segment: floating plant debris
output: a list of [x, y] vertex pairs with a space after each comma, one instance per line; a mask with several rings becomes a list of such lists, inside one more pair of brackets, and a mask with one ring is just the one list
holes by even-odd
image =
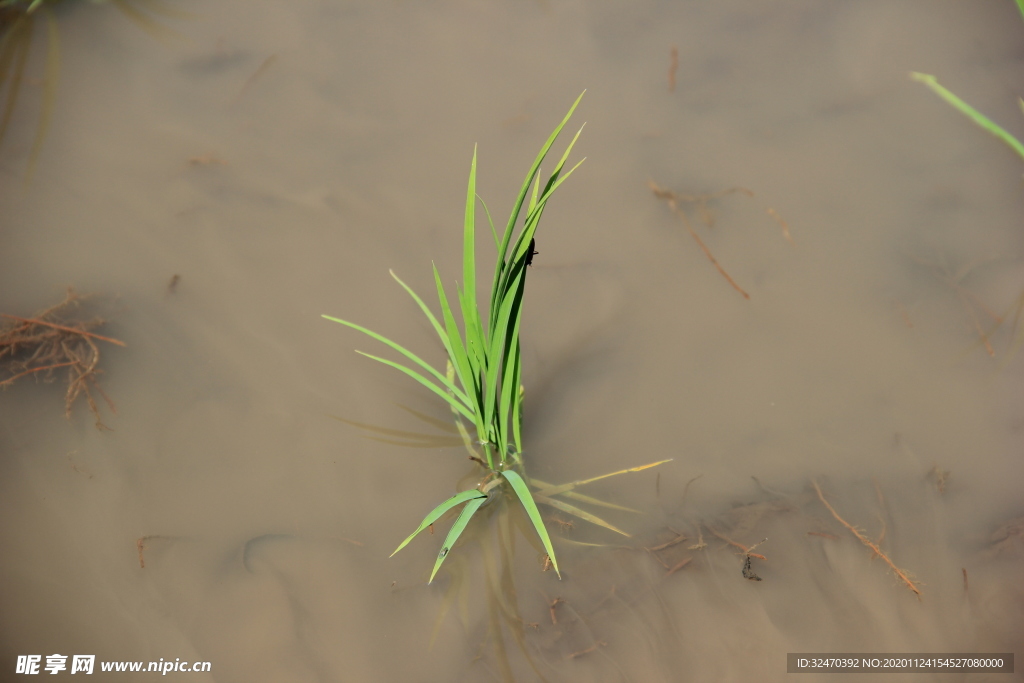
[[102, 318], [81, 319], [75, 316], [85, 299], [69, 288], [63, 301], [29, 318], [0, 313], [0, 388], [7, 388], [20, 378], [30, 376], [53, 382], [59, 372], [66, 372], [68, 386], [65, 395], [65, 415], [70, 417], [74, 404], [83, 396], [94, 416], [97, 429], [109, 429], [101, 420], [99, 407], [92, 392], [99, 394], [107, 404], [112, 413], [116, 413], [114, 403], [98, 384], [100, 353], [98, 341], [125, 347], [122, 341], [91, 332], [105, 323]]

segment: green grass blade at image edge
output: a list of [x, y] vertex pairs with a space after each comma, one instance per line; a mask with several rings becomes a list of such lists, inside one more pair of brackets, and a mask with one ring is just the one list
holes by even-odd
[[561, 578], [557, 561], [548, 532], [545, 527], [539, 511], [526, 483], [519, 474], [511, 470], [506, 470], [501, 473], [512, 487], [528, 515], [537, 532], [559, 578]]
[[1024, 160], [1024, 145], [1012, 135], [944, 87], [939, 84], [935, 76], [911, 71], [910, 78], [924, 84], [942, 99], [973, 121], [977, 125], [1003, 142], [1016, 152]]
[[427, 584], [432, 583], [435, 576], [441, 565], [460, 536], [472, 517], [483, 503], [486, 501], [486, 496], [481, 496], [470, 500], [466, 505], [446, 537], [443, 547], [439, 553]]
[[414, 532], [407, 537], [396, 549], [391, 555], [391, 558], [396, 554], [421, 532], [435, 522], [450, 509], [465, 502], [486, 497], [475, 489], [470, 489], [456, 494], [433, 509], [424, 519]]

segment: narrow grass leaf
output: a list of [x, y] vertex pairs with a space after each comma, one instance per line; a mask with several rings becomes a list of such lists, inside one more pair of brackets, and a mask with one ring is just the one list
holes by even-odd
[[537, 495], [548, 497], [569, 491], [577, 487], [607, 478], [624, 474], [639, 472], [663, 464], [673, 461], [675, 459], [667, 459], [640, 466], [629, 468], [587, 479], [576, 481], [561, 485], [543, 489], [537, 492]]
[[438, 296], [442, 310], [442, 316], [445, 322], [447, 343], [446, 347], [451, 361], [462, 385], [472, 398], [471, 403], [475, 412], [479, 413], [480, 399], [479, 380], [475, 372], [463, 342], [449, 304], [439, 273], [434, 265], [433, 270]]
[[[414, 300], [431, 323], [446, 349], [451, 357], [452, 351], [449, 336], [449, 332], [443, 327], [423, 300], [417, 295], [415, 291], [402, 280], [397, 275], [394, 271], [389, 269], [390, 274]], [[446, 300], [442, 299], [442, 307], [446, 304]], [[436, 276], [436, 266], [434, 270]]]
[[526, 483], [518, 473], [512, 470], [506, 470], [501, 473], [509, 482], [527, 513], [550, 558], [557, 575], [561, 578], [556, 556], [553, 549], [549, 535], [545, 527], [535, 501]]
[[534, 177], [533, 186], [527, 210], [527, 215], [530, 215], [534, 210], [536, 206], [539, 194], [539, 184], [541, 175], [538, 168], [538, 172]]
[[[524, 201], [544, 159], [553, 144], [578, 105], [586, 91], [584, 90], [577, 98], [563, 119], [554, 130], [540, 150], [527, 174], [511, 213], [499, 248], [492, 288], [492, 298], [490, 308], [492, 314], [496, 309], [497, 298], [499, 291], [499, 286], [506, 264], [507, 249]], [[489, 325], [493, 330], [493, 321], [489, 321]]]
[[[534, 208], [527, 216], [524, 227], [516, 241], [512, 251], [512, 264], [518, 264], [521, 260], [525, 260], [542, 215], [548, 201], [554, 192], [586, 159], [579, 162], [568, 172], [556, 179], [553, 174], [550, 188], [544, 193]], [[499, 283], [499, 287], [504, 295], [510, 288], [515, 266], [506, 268]]]
[[416, 536], [435, 522], [450, 509], [467, 501], [485, 498], [480, 492], [474, 489], [470, 489], [456, 494], [433, 509], [424, 519], [414, 532], [407, 537], [396, 549], [391, 555], [392, 557], [409, 543]]
[[[406, 348], [375, 332], [357, 324], [327, 315], [322, 315], [323, 318], [354, 328], [394, 349], [426, 370], [454, 394], [463, 405], [463, 409], [468, 412], [467, 416], [472, 419], [473, 404], [462, 390], [457, 387], [434, 368]], [[386, 364], [399, 368], [417, 378], [422, 378], [422, 376], [398, 364], [365, 353], [359, 352]], [[437, 387], [423, 378], [423, 381], [437, 392]]]
[[[494, 423], [496, 403], [499, 399], [498, 376], [501, 366], [500, 360], [511, 330], [510, 320], [516, 303], [515, 297], [507, 296], [501, 302], [497, 317], [497, 324], [492, 332], [488, 354], [488, 358], [492, 359], [487, 368], [485, 384], [487, 395], [484, 406], [485, 414], [485, 422], [490, 425]], [[498, 429], [504, 431], [506, 425], [499, 423]]]
[[[639, 510], [612, 503], [580, 493], [576, 491], [570, 490], [557, 494], [580, 502], [609, 509], [638, 514], [643, 514]], [[555, 485], [531, 477], [530, 481], [531, 485], [540, 490], [556, 488]]]
[[459, 538], [472, 517], [483, 503], [486, 501], [486, 495], [481, 497], [473, 498], [467, 503], [446, 537], [443, 547], [439, 553], [430, 577], [428, 584], [432, 582], [437, 572], [452, 548]]
[[600, 518], [577, 507], [556, 499], [536, 494], [535, 498], [538, 502], [548, 505], [583, 520], [618, 533], [627, 537], [631, 537], [631, 535]]
[[502, 319], [505, 314], [499, 311], [499, 330], [504, 330], [502, 352], [501, 384], [498, 396], [499, 405], [498, 420], [501, 427], [501, 451], [503, 460], [508, 451], [508, 430], [513, 405], [517, 402], [518, 386], [515, 370], [520, 354], [519, 336], [525, 287], [525, 262], [514, 267], [520, 274], [516, 280], [517, 290], [506, 295], [506, 299], [511, 305], [506, 318]]
[[500, 248], [500, 239], [497, 234], [495, 226], [486, 203], [480, 195], [477, 195], [477, 199], [481, 204], [485, 212], [495, 243], [496, 248]]
[[911, 72], [910, 76], [913, 80], [923, 83], [941, 98], [970, 119], [977, 125], [1005, 143], [1024, 159], [1024, 145], [1012, 135], [937, 82], [936, 76], [915, 72]]
[[522, 402], [521, 367], [521, 352], [518, 346], [518, 335], [517, 338], [517, 348], [515, 354], [515, 362], [513, 370], [513, 384], [515, 392], [515, 397], [512, 409], [512, 425], [515, 448], [515, 460], [521, 464], [522, 441], [521, 430], [521, 421], [522, 417], [521, 410]]
[[414, 370], [396, 362], [364, 352], [356, 350], [359, 354], [399, 370], [412, 378], [441, 397], [468, 419], [474, 420], [476, 415], [452, 394], [453, 386], [449, 381], [445, 383], [447, 391]]
[[464, 221], [463, 246], [463, 272], [462, 311], [468, 342], [469, 338], [481, 336], [481, 326], [477, 302], [476, 285], [475, 254], [475, 216], [477, 149], [474, 145], [467, 191]]
[[502, 371], [502, 385], [500, 394], [499, 417], [500, 423], [503, 427], [500, 437], [500, 451], [503, 462], [509, 450], [509, 438], [507, 426], [511, 423], [511, 414], [512, 408], [516, 403], [516, 380], [514, 368], [517, 362], [520, 351], [518, 337], [521, 316], [515, 315], [514, 320], [514, 325], [511, 342], [512, 346], [506, 356], [505, 365]]
[[474, 377], [480, 377], [485, 374], [488, 361], [486, 354], [486, 343], [482, 335], [482, 330], [476, 325], [470, 323], [477, 314], [474, 301], [470, 310], [466, 309], [471, 305], [464, 292], [457, 284], [457, 294], [465, 329], [465, 344]]
[[594, 543], [577, 541], [572, 539], [562, 538], [560, 542], [566, 544], [573, 545], [581, 547], [594, 547], [607, 548], [614, 547], [610, 544], [602, 543]]

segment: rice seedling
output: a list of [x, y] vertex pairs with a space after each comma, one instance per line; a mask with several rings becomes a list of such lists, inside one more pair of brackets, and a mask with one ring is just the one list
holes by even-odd
[[[577, 131], [542, 187], [540, 167], [582, 98], [582, 93], [540, 149], [523, 183], [502, 234], [498, 234], [485, 203], [480, 198], [497, 251], [486, 318], [479, 312], [476, 285], [476, 148], [471, 161], [463, 226], [463, 282], [455, 291], [462, 322], [461, 331], [436, 265], [432, 268], [441, 310], [440, 320], [416, 293], [392, 271], [391, 276], [407, 291], [430, 322], [447, 352], [447, 372], [441, 372], [405, 347], [359, 324], [327, 315], [322, 317], [355, 329], [388, 346], [411, 362], [411, 366], [359, 351], [359, 353], [401, 371], [445, 401], [455, 415], [456, 424], [473, 459], [485, 470], [475, 488], [461, 491], [434, 508], [392, 554], [396, 553], [449, 512], [462, 508], [438, 553], [430, 578], [430, 583], [469, 523], [481, 509], [502, 494], [518, 502], [538, 536], [556, 574], [561, 575], [551, 539], [538, 509], [538, 501], [620, 533], [625, 533], [577, 507], [553, 498], [558, 494], [582, 499], [573, 489], [600, 477], [555, 486], [527, 478], [524, 467], [522, 439], [522, 403], [520, 334], [527, 270], [534, 253], [535, 234], [550, 197], [583, 161], [566, 170], [566, 162], [583, 128]], [[639, 471], [657, 463], [623, 471]], [[470, 437], [467, 422], [475, 432], [475, 438]]]

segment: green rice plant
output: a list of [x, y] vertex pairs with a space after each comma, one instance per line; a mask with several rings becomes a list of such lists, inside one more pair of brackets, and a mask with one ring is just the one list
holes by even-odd
[[[438, 554], [430, 578], [431, 582], [474, 515], [500, 496], [517, 502], [534, 528], [557, 575], [561, 576], [555, 552], [537, 504], [541, 503], [622, 535], [630, 535], [589, 512], [555, 497], [561, 496], [578, 502], [631, 512], [636, 511], [575, 492], [576, 487], [613, 476], [638, 472], [670, 461], [666, 460], [555, 486], [526, 476], [522, 454], [522, 404], [520, 332], [527, 271], [534, 253], [535, 234], [544, 210], [554, 192], [582, 162], [565, 171], [566, 162], [582, 130], [578, 130], [545, 182], [541, 184], [540, 166], [580, 102], [582, 93], [539, 151], [523, 183], [501, 236], [497, 232], [485, 203], [476, 195], [476, 149], [471, 161], [463, 228], [463, 283], [456, 290], [457, 307], [463, 322], [460, 329], [436, 265], [433, 274], [441, 311], [440, 320], [417, 293], [392, 272], [392, 277], [407, 291], [430, 322], [448, 355], [444, 374], [401, 345], [361, 325], [325, 314], [324, 318], [353, 328], [388, 346], [410, 361], [410, 366], [360, 351], [360, 353], [405, 373], [445, 401], [455, 415], [455, 425], [470, 455], [486, 472], [475, 488], [461, 491], [434, 508], [392, 554], [397, 553], [423, 531], [448, 514], [462, 507]], [[486, 319], [479, 313], [476, 286], [476, 201], [482, 204], [497, 252]], [[431, 446], [448, 440], [342, 420], [383, 437], [378, 439], [401, 445]], [[475, 439], [469, 434], [465, 422], [475, 428]]]
[[[423, 300], [392, 271], [392, 277], [409, 293], [430, 322], [448, 354], [448, 372], [442, 373], [405, 347], [361, 325], [324, 314], [325, 318], [353, 328], [379, 341], [405, 357], [413, 367], [370, 354], [359, 352], [406, 374], [447, 402], [454, 412], [476, 428], [476, 444], [482, 447], [483, 458], [478, 459], [488, 472], [476, 489], [460, 492], [434, 508], [412, 534], [400, 544], [395, 553], [450, 510], [463, 506], [437, 557], [430, 579], [434, 578], [443, 561], [475, 513], [502, 490], [511, 493], [521, 504], [541, 541], [556, 572], [560, 577], [556, 556], [534, 498], [523, 475], [521, 422], [522, 399], [520, 333], [527, 269], [533, 255], [534, 236], [547, 203], [555, 191], [583, 161], [563, 173], [569, 155], [583, 128], [579, 129], [541, 188], [540, 166], [582, 98], [582, 93], [539, 151], [523, 183], [504, 230], [500, 237], [481, 199], [497, 251], [486, 320], [479, 312], [476, 285], [476, 148], [470, 166], [463, 230], [463, 281], [455, 296], [463, 323], [460, 330], [436, 266], [432, 268], [442, 315], [440, 321]], [[525, 206], [525, 216], [514, 242], [513, 238]]]

